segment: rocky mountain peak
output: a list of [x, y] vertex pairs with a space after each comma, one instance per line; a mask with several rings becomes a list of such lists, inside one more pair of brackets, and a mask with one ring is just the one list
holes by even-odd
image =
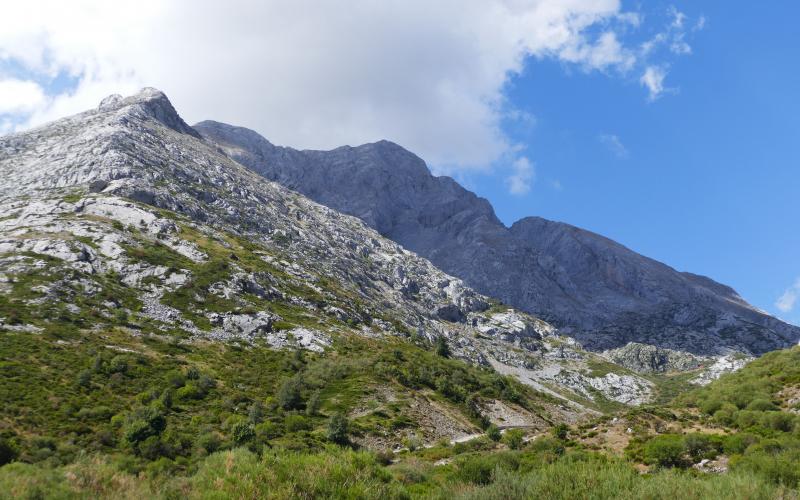
[[153, 118], [173, 130], [199, 138], [199, 134], [182, 119], [164, 92], [152, 87], [145, 87], [135, 94], [124, 98], [118, 94], [113, 94], [103, 99], [97, 108], [99, 112], [111, 112], [126, 109], [130, 112]]

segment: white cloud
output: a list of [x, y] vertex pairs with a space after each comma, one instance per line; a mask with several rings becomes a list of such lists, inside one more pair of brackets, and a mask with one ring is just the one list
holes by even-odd
[[687, 18], [686, 14], [680, 11], [672, 4], [668, 9], [668, 13], [672, 18], [671, 25], [674, 29], [679, 30], [683, 29], [685, 22]]
[[640, 78], [640, 83], [647, 88], [649, 95], [649, 100], [653, 101], [657, 99], [667, 90], [664, 85], [664, 80], [666, 76], [666, 71], [664, 68], [657, 66], [648, 66]]
[[793, 285], [786, 289], [782, 295], [775, 301], [775, 307], [783, 313], [788, 313], [793, 310], [800, 294], [800, 278], [798, 278]]
[[510, 77], [520, 72], [528, 58], [550, 58], [574, 64], [586, 70], [624, 73], [644, 64], [638, 48], [625, 47], [620, 35], [640, 25], [641, 15], [622, 11], [620, 0], [464, 0], [376, 2], [369, 0], [351, 0], [345, 8], [334, 0], [292, 0], [248, 1], [148, 0], [105, 2], [98, 0], [33, 0], [7, 3], [0, 17], [0, 66], [9, 61], [28, 70], [32, 80], [46, 83], [60, 73], [78, 80], [76, 86], [28, 106], [25, 127], [90, 108], [110, 93], [129, 93], [145, 85], [163, 89], [189, 123], [210, 118], [253, 128], [274, 142], [303, 148], [326, 148], [387, 138], [414, 150], [440, 171], [483, 169], [509, 154], [513, 146], [500, 125], [511, 107], [502, 93]]
[[535, 172], [534, 167], [527, 157], [520, 157], [513, 162], [512, 167], [512, 174], [505, 179], [510, 193], [516, 195], [523, 195], [529, 192], [535, 179]]
[[[676, 56], [684, 56], [692, 54], [692, 47], [687, 41], [687, 37], [692, 33], [702, 30], [707, 20], [704, 16], [700, 16], [691, 28], [687, 29], [686, 24], [690, 17], [671, 5], [667, 10], [668, 21], [662, 30], [640, 45], [639, 56], [640, 60], [651, 57], [661, 48]], [[640, 79], [640, 83], [648, 89], [650, 101], [658, 99], [666, 89], [663, 84], [667, 74], [667, 68], [665, 64], [648, 64], [645, 69]]]
[[0, 79], [0, 115], [5, 114], [9, 114], [30, 113], [42, 107], [46, 101], [46, 96], [40, 85], [35, 82], [16, 79]]
[[629, 152], [620, 139], [617, 135], [613, 134], [600, 134], [598, 137], [599, 141], [615, 155], [619, 158], [623, 159], [629, 157]]

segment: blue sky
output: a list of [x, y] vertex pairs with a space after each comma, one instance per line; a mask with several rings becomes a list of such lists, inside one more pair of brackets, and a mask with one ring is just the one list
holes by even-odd
[[96, 106], [109, 93], [131, 94], [143, 86], [160, 87], [190, 123], [210, 118], [253, 128], [277, 144], [320, 149], [390, 138], [422, 156], [436, 173], [447, 173], [492, 202], [505, 224], [528, 215], [539, 215], [596, 231], [676, 268], [710, 276], [737, 289], [750, 303], [800, 325], [800, 262], [797, 251], [800, 235], [791, 229], [798, 216], [797, 194], [800, 189], [799, 31], [800, 4], [703, 1], [537, 0], [460, 0], [384, 2], [353, 0], [345, 13], [333, 3], [312, 0], [203, 2], [147, 0], [69, 4], [56, 0], [33, 0], [6, 6], [0, 20], [0, 135]]
[[501, 219], [508, 224], [530, 213], [569, 223], [606, 235], [637, 251], [667, 263], [678, 269], [704, 274], [734, 287], [753, 304], [800, 325], [799, 311], [779, 311], [774, 303], [800, 276], [800, 233], [795, 229], [800, 212], [800, 37], [795, 20], [800, 16], [800, 3], [772, 2], [753, 8], [734, 8], [730, 2], [688, 2], [680, 7], [689, 17], [706, 16], [706, 25], [692, 40], [692, 54], [672, 62], [666, 84], [676, 89], [652, 102], [643, 99], [636, 82], [595, 72], [587, 73], [564, 67], [560, 61], [529, 61], [524, 72], [512, 80], [507, 91], [511, 103], [536, 117], [534, 127], [507, 126], [510, 135], [523, 144], [536, 166], [536, 182], [526, 196], [509, 196], [502, 178], [476, 175], [465, 180], [473, 190], [492, 201]]

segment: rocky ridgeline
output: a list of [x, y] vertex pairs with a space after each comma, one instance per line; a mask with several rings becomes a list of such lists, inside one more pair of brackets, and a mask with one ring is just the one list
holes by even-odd
[[536, 317], [498, 305], [356, 219], [327, 208], [258, 175], [226, 156], [184, 124], [162, 92], [148, 88], [133, 97], [111, 96], [99, 108], [25, 132], [0, 138], [0, 290], [20, 308], [0, 320], [3, 330], [33, 333], [62, 319], [98, 332], [112, 322], [125, 324], [132, 335], [171, 335], [188, 342], [203, 340], [264, 342], [277, 348], [294, 347], [323, 350], [340, 335], [399, 337], [432, 345], [443, 337], [454, 356], [504, 372], [564, 400], [562, 411], [574, 414], [589, 411], [586, 401], [609, 400], [633, 405], [649, 399], [653, 384], [621, 367], [596, 373], [593, 366], [606, 362]]
[[[199, 132], [233, 158], [254, 171], [334, 209], [358, 217], [381, 234], [422, 255], [445, 272], [459, 277], [476, 290], [544, 319], [595, 351], [640, 352], [625, 366], [646, 371], [681, 370], [704, 359], [738, 352], [747, 357], [796, 344], [800, 336], [800, 330], [749, 305], [732, 289], [705, 277], [681, 272], [636, 253], [611, 240], [573, 226], [529, 216], [506, 228], [497, 218], [490, 204], [446, 177], [434, 177], [420, 158], [391, 142], [384, 141], [355, 147], [342, 147], [329, 151], [301, 151], [274, 145], [251, 130], [206, 120], [194, 126]], [[654, 358], [640, 349], [641, 343], [659, 349]], [[628, 355], [617, 353], [617, 359], [628, 359]]]

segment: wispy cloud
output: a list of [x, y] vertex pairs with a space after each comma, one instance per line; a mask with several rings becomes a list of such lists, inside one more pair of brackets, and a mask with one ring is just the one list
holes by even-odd
[[[667, 11], [668, 21], [662, 30], [641, 44], [639, 57], [643, 59], [651, 59], [660, 50], [676, 56], [684, 56], [692, 54], [692, 48], [687, 40], [694, 33], [703, 29], [706, 23], [706, 18], [702, 15], [690, 26], [690, 18], [674, 6], [670, 6]], [[668, 65], [664, 63], [646, 64], [644, 70], [640, 77], [639, 82], [648, 90], [648, 100], [652, 102], [658, 99], [667, 91], [675, 91], [676, 89], [666, 87], [664, 83], [668, 72]]]
[[783, 313], [788, 313], [793, 310], [800, 295], [800, 277], [791, 286], [787, 288], [779, 298], [775, 301], [775, 307]]
[[648, 100], [653, 101], [657, 100], [667, 89], [664, 84], [664, 82], [667, 73], [665, 68], [658, 66], [648, 66], [640, 78], [640, 82], [648, 91]]
[[617, 135], [613, 134], [601, 134], [597, 137], [599, 141], [617, 157], [623, 159], [629, 157], [629, 152]]
[[516, 195], [524, 195], [529, 192], [535, 179], [535, 170], [533, 165], [527, 157], [520, 157], [513, 162], [512, 167], [512, 174], [505, 179], [510, 193]]

